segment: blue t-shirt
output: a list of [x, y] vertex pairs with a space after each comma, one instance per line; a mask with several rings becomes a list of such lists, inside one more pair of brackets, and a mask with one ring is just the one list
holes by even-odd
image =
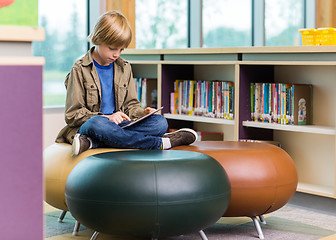
[[94, 60], [93, 59], [100, 80], [102, 91], [102, 95], [101, 112], [106, 115], [109, 115], [113, 113], [115, 109], [115, 104], [114, 83], [114, 67], [113, 63], [107, 66], [103, 66], [98, 63]]

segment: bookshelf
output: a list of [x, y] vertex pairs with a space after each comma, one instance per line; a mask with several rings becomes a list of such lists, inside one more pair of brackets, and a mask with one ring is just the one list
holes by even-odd
[[[334, 79], [336, 75], [336, 46], [302, 46], [300, 47], [253, 47], [231, 48], [191, 49], [132, 50], [126, 50], [122, 56], [131, 62], [134, 74], [138, 77], [154, 77], [158, 79], [158, 106], [166, 106], [162, 112], [169, 121], [169, 123], [192, 127], [198, 131], [224, 132], [224, 140], [231, 141], [236, 141], [240, 139], [277, 140], [293, 159], [297, 167], [299, 178], [298, 191], [332, 198], [336, 198], [336, 143], [335, 139], [336, 133], [335, 123], [336, 119], [336, 83]], [[312, 125], [284, 125], [271, 123], [255, 122], [251, 121], [250, 108], [250, 82], [313, 84]], [[230, 120], [170, 113], [170, 94], [173, 90], [175, 79], [196, 80], [212, 80], [229, 81], [234, 83], [234, 119]]]

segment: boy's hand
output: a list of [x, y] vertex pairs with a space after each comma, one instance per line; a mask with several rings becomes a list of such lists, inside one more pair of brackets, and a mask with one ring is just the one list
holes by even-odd
[[115, 113], [114, 113], [111, 115], [103, 115], [108, 118], [109, 118], [110, 121], [115, 123], [118, 124], [119, 124], [124, 121], [131, 121], [131, 119], [124, 113], [119, 111]]
[[151, 113], [155, 111], [156, 109], [150, 107], [146, 107], [144, 110], [144, 115], [150, 114]]

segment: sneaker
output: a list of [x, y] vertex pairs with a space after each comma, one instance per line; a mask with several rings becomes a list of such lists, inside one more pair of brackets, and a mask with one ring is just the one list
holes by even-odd
[[184, 145], [189, 145], [197, 141], [197, 134], [194, 130], [187, 128], [183, 128], [173, 132], [164, 134], [162, 137], [164, 138], [168, 138], [170, 139], [171, 147], [174, 147]]
[[76, 134], [74, 137], [72, 145], [72, 156], [76, 156], [85, 151], [91, 148], [91, 144], [92, 145], [90, 140], [86, 135]]

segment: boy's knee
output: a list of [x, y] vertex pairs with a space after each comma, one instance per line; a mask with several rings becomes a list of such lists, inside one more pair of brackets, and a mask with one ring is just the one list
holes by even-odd
[[83, 134], [87, 134], [98, 131], [106, 120], [109, 120], [105, 117], [101, 116], [97, 115], [99, 116], [95, 116], [86, 121], [82, 126], [80, 130], [83, 130]]
[[158, 115], [154, 115], [156, 119], [155, 120], [155, 125], [162, 134], [163, 134], [167, 131], [168, 127], [168, 123], [166, 118], [164, 116], [157, 114]]
[[95, 127], [100, 125], [102, 121], [103, 121], [102, 116], [95, 116], [93, 117], [88, 120], [87, 120], [85, 124], [88, 129], [95, 128]]

